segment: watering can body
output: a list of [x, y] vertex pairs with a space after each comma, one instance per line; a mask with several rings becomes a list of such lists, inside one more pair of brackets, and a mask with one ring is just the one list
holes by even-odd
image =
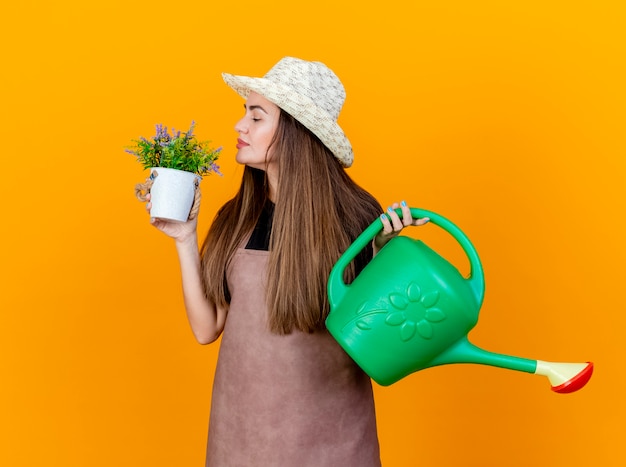
[[432, 212], [411, 208], [412, 217], [429, 217], [431, 221], [454, 236], [470, 260], [470, 277], [465, 277], [450, 263], [420, 240], [400, 235], [390, 240], [349, 285], [343, 282], [343, 273], [345, 268], [382, 228], [382, 222], [378, 219], [356, 239], [336, 264], [329, 277], [328, 291], [331, 310], [326, 321], [328, 330], [344, 349], [373, 380], [382, 385], [389, 385], [414, 372], [427, 367], [449, 362], [442, 359], [450, 350], [466, 342], [466, 335], [476, 325], [484, 294], [484, 275], [477, 253], [467, 237], [450, 221]]
[[385, 387], [416, 371], [429, 367], [455, 363], [476, 363], [546, 376], [556, 393], [573, 393], [587, 384], [593, 372], [593, 363], [555, 363], [489, 352], [470, 343], [467, 335], [477, 322], [484, 295], [484, 275], [478, 255], [470, 241], [456, 225], [438, 214], [411, 207], [411, 215], [418, 218], [426, 217], [454, 237], [470, 260], [470, 274], [464, 278], [455, 267], [421, 241], [403, 236], [392, 238], [349, 285], [343, 281], [345, 269], [363, 248], [367, 246], [383, 228], [382, 222], [379, 218], [361, 234], [339, 259], [331, 271], [328, 283], [328, 295], [331, 309], [326, 321], [327, 329], [344, 349], [374, 381]]

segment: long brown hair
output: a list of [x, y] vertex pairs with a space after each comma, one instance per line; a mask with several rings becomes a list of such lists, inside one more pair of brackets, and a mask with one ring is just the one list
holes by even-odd
[[[278, 126], [272, 144], [272, 157], [278, 161], [278, 183], [267, 273], [267, 293], [268, 323], [270, 330], [279, 334], [287, 334], [295, 330], [310, 332], [322, 329], [329, 310], [327, 294], [327, 279], [333, 265], [350, 244], [381, 212], [381, 206], [370, 194], [356, 184], [326, 146], [297, 120], [281, 110]], [[239, 192], [219, 210], [201, 249], [206, 294], [208, 298], [219, 306], [227, 307], [229, 299], [226, 277], [226, 269], [235, 251], [253, 229], [268, 199], [268, 189], [264, 171], [246, 166]], [[360, 265], [365, 264], [372, 254], [371, 248], [366, 248], [346, 271], [346, 282], [353, 279]]]

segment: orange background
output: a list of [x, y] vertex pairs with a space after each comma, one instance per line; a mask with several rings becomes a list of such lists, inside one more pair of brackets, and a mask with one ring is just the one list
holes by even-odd
[[[173, 242], [151, 228], [142, 204], [133, 197], [133, 186], [146, 175], [124, 148], [133, 137], [152, 135], [155, 122], [184, 129], [195, 119], [199, 136], [225, 147], [221, 161], [224, 176], [204, 179], [200, 228], [205, 231], [217, 208], [234, 193], [242, 170], [234, 164], [235, 124], [243, 109], [241, 99], [221, 82], [220, 71], [261, 76], [284, 54], [325, 61], [341, 77], [349, 93], [340, 121], [354, 145], [357, 160], [349, 173], [386, 205], [398, 199], [440, 213], [460, 225], [478, 249], [486, 274], [487, 296], [471, 341], [489, 350], [551, 361], [595, 361], [596, 372], [586, 388], [569, 396], [552, 393], [545, 377], [474, 365], [453, 365], [418, 372], [390, 387], [375, 387], [384, 466], [625, 466], [624, 437], [624, 302], [626, 173], [624, 127], [626, 120], [624, 6], [618, 1], [345, 2], [199, 2], [128, 1], [22, 1], [3, 6], [0, 33], [3, 45], [0, 99], [3, 168], [0, 189], [2, 231], [0, 293], [0, 466], [200, 466], [203, 461], [211, 385], [218, 345], [198, 346], [184, 318], [177, 262]], [[456, 244], [435, 228], [412, 229], [463, 270], [466, 266]]]

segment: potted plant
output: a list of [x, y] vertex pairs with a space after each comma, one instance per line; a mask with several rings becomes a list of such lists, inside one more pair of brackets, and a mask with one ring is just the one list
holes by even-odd
[[195, 217], [196, 213], [190, 213], [195, 197], [199, 192], [197, 188], [202, 177], [214, 172], [220, 175], [219, 168], [216, 163], [222, 148], [214, 149], [210, 148], [209, 141], [199, 141], [193, 133], [196, 124], [192, 121], [189, 131], [182, 133], [173, 129], [171, 135], [162, 124], [156, 124], [156, 135], [151, 139], [141, 137], [137, 140], [133, 140], [133, 145], [127, 148], [126, 152], [134, 155], [144, 168], [150, 170], [150, 175], [146, 183], [136, 185], [136, 196], [144, 202], [147, 194], [151, 193], [151, 217], [180, 222], [184, 222], [191, 218]]

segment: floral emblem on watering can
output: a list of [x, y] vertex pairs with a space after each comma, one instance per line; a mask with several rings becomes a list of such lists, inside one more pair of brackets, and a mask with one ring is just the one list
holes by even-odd
[[431, 339], [434, 334], [433, 324], [447, 319], [445, 313], [436, 306], [440, 297], [438, 290], [428, 291], [423, 291], [418, 284], [410, 282], [405, 293], [392, 292], [388, 295], [387, 308], [369, 308], [367, 303], [362, 304], [357, 313], [355, 326], [364, 331], [372, 330], [372, 317], [386, 313], [384, 323], [389, 326], [398, 327], [402, 341], [406, 342], [412, 339], [417, 335], [424, 339]]

